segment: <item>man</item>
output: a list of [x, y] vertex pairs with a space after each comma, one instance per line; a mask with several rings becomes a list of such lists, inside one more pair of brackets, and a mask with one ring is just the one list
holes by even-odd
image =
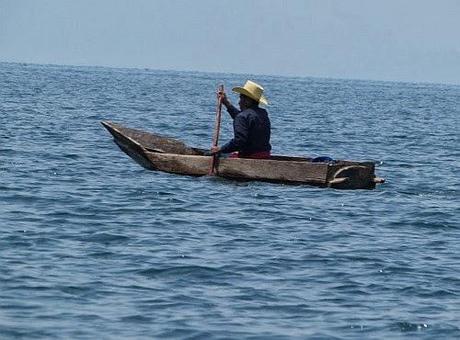
[[211, 147], [211, 154], [220, 153], [232, 153], [231, 157], [265, 159], [270, 157], [270, 152], [271, 148], [270, 141], [270, 131], [271, 127], [268, 112], [264, 109], [259, 107], [259, 103], [267, 105], [267, 100], [263, 94], [264, 88], [252, 81], [248, 80], [243, 87], [236, 87], [231, 90], [240, 94], [239, 104], [240, 110], [234, 107], [228, 99], [225, 93], [219, 93], [222, 97], [222, 101], [233, 120], [234, 138], [221, 147]]

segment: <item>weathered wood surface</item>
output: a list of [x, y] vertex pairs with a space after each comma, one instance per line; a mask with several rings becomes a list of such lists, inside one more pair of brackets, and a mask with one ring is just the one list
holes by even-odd
[[212, 157], [210, 156], [182, 155], [165, 153], [148, 152], [148, 157], [155, 170], [157, 170], [172, 173], [197, 176], [203, 176], [209, 174], [209, 167]]
[[137, 129], [127, 128], [115, 123], [104, 121], [102, 124], [114, 137], [116, 141], [120, 136], [127, 137], [141, 145], [147, 150], [159, 152], [188, 155], [202, 155], [204, 150], [189, 147], [184, 143], [178, 140], [160, 135], [150, 133]]
[[[326, 185], [327, 179], [327, 169], [328, 165], [324, 163], [315, 163], [284, 161], [263, 160], [231, 158], [221, 158], [218, 163], [216, 175], [227, 178], [259, 180], [284, 182], [321, 184]], [[155, 170], [181, 174], [200, 176], [208, 174], [211, 156], [182, 155], [151, 152], [146, 153]]]
[[[383, 183], [383, 179], [374, 177], [375, 166], [373, 162], [337, 161], [333, 163], [317, 163], [311, 162], [311, 157], [273, 156], [269, 159], [220, 158], [216, 166], [216, 175], [222, 177], [243, 180], [254, 180], [287, 183], [300, 183], [342, 189], [373, 189], [377, 183]], [[190, 147], [180, 141], [171, 138], [121, 126], [121, 125], [109, 122], [101, 122], [113, 136], [116, 143], [123, 151], [145, 168], [172, 173], [196, 176], [203, 176], [209, 174], [209, 165], [212, 160], [212, 156], [204, 156], [204, 150]]]
[[229, 158], [225, 158], [220, 160], [218, 167], [218, 175], [231, 178], [249, 178], [255, 180], [277, 181], [282, 182], [305, 183], [325, 185], [327, 180], [327, 169], [328, 165], [325, 163], [314, 163], [302, 161], [263, 160], [253, 159]]

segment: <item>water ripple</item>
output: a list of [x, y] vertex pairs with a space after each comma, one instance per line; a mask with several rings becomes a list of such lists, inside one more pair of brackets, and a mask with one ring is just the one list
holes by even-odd
[[[460, 125], [460, 88], [455, 86], [259, 76], [273, 102], [269, 107], [273, 128], [273, 153], [377, 161], [377, 174], [388, 181], [376, 190], [343, 191], [311, 187], [234, 181], [212, 177], [198, 178], [146, 171], [121, 152], [99, 122], [106, 119], [176, 137], [194, 146], [209, 148], [214, 121], [215, 104], [212, 97], [217, 83], [224, 81], [228, 86], [244, 82], [248, 76], [143, 70], [0, 63], [1, 160], [0, 165], [0, 294], [0, 338], [264, 338], [289, 339], [408, 338], [459, 338], [460, 282], [456, 275], [460, 270], [460, 221], [457, 135], [452, 127]], [[229, 140], [233, 130], [228, 116], [223, 119], [221, 141]]]

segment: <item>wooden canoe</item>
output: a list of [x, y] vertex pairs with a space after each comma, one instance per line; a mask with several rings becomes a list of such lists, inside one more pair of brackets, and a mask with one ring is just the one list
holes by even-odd
[[[331, 187], [339, 189], [374, 189], [377, 183], [383, 183], [383, 179], [375, 177], [375, 166], [373, 162], [336, 161], [332, 162], [312, 162], [312, 158], [284, 156], [273, 156], [269, 159], [219, 158], [216, 168], [216, 175], [225, 178], [240, 180], [251, 180], [293, 184], [306, 184], [324, 187]], [[103, 121], [102, 125], [112, 134], [115, 143], [127, 154], [142, 166], [148, 169], [178, 174], [197, 176], [207, 175], [211, 166], [212, 156], [205, 155], [206, 150], [190, 147], [178, 140], [160, 135], [126, 127], [109, 121]]]

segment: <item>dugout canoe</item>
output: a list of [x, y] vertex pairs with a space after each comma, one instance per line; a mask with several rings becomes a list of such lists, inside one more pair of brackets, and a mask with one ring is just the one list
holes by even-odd
[[[377, 183], [383, 183], [384, 180], [375, 176], [375, 162], [358, 162], [342, 160], [337, 160], [333, 162], [313, 162], [313, 158], [303, 157], [279, 156], [275, 155], [268, 159], [219, 158], [216, 167], [216, 175], [221, 177], [238, 180], [250, 180], [292, 184], [305, 184], [323, 187], [330, 187], [340, 189], [374, 189]], [[207, 150], [188, 146], [184, 143], [176, 139], [136, 129], [129, 128], [109, 121], [103, 121], [102, 124], [112, 135], [116, 144], [129, 156], [146, 169], [178, 174], [196, 176], [203, 176], [208, 175], [212, 160], [211, 156], [204, 155]]]

